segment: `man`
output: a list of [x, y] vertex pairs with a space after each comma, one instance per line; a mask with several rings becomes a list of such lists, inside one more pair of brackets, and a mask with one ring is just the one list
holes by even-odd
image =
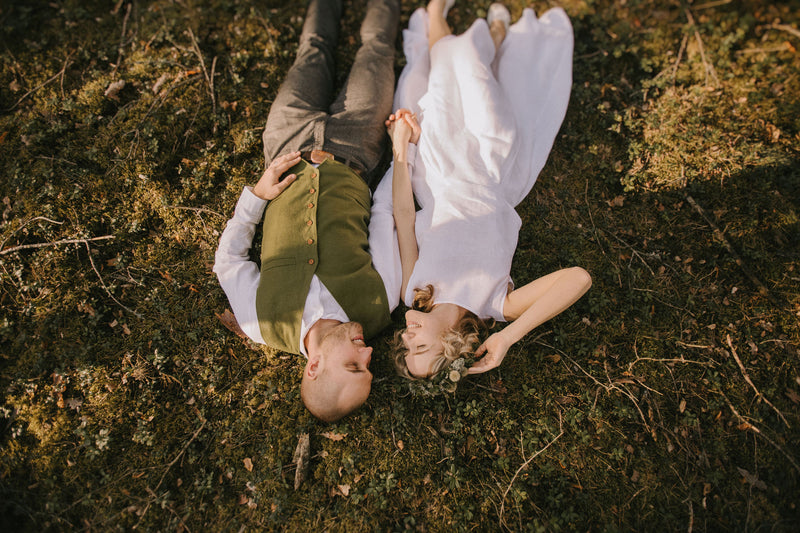
[[[384, 121], [391, 111], [394, 82], [394, 47], [399, 15], [399, 0], [370, 0], [360, 32], [362, 43], [343, 89], [333, 102], [334, 63], [333, 58], [341, 12], [341, 0], [311, 0], [295, 60], [271, 108], [263, 136], [267, 169], [254, 187], [245, 189], [219, 242], [214, 269], [242, 330], [253, 340], [283, 351], [307, 355], [300, 392], [307, 408], [322, 421], [335, 421], [363, 404], [370, 392], [372, 376], [369, 370], [372, 349], [364, 341], [377, 333], [390, 322], [389, 312], [398, 304], [399, 288], [390, 241], [393, 237], [391, 221], [383, 221], [383, 231], [370, 236], [370, 190], [386, 141]], [[256, 226], [264, 212], [261, 269], [247, 257]]]

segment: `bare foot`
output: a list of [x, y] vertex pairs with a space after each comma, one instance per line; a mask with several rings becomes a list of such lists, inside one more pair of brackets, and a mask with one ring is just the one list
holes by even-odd
[[490, 26], [490, 34], [496, 50], [498, 50], [506, 36], [506, 26], [502, 21], [498, 20], [494, 20]]
[[489, 25], [490, 33], [496, 50], [499, 48], [506, 36], [508, 28], [510, 24], [510, 14], [508, 10], [503, 4], [498, 3], [494, 3], [490, 6], [487, 18], [487, 22]]

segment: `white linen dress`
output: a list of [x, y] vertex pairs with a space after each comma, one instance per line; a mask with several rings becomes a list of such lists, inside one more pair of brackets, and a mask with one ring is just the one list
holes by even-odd
[[[520, 20], [511, 26], [497, 56], [485, 19], [479, 19], [462, 35], [444, 37], [428, 53], [427, 12], [419, 8], [412, 16], [404, 33], [404, 49], [407, 60], [395, 97], [395, 109], [406, 107], [417, 113], [422, 132], [410, 170], [413, 191], [421, 210], [417, 212], [415, 231], [420, 252], [403, 299], [410, 306], [414, 289], [434, 285], [434, 303], [454, 303], [481, 317], [504, 321], [503, 305], [511, 284], [510, 271], [521, 222], [514, 208], [528, 194], [548, 156], [566, 112], [572, 80], [573, 35], [570, 21], [563, 10], [555, 7], [538, 19], [532, 10], [525, 9]], [[391, 179], [384, 179], [380, 187], [391, 187]]]

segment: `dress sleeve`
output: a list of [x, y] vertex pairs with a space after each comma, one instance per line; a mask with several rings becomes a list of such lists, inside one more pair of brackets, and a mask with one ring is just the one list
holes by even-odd
[[222, 234], [215, 256], [215, 262], [213, 270], [217, 276], [221, 286], [227, 297], [239, 325], [247, 336], [255, 342], [263, 344], [264, 340], [261, 334], [256, 312], [256, 294], [260, 279], [260, 274], [257, 264], [249, 259], [249, 253], [256, 227], [261, 219], [267, 202], [254, 195], [251, 187], [245, 187], [237, 203], [233, 216], [228, 222]]

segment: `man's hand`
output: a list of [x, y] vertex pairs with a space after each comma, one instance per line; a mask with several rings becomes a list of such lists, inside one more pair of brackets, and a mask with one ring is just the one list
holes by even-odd
[[402, 108], [391, 115], [385, 123], [388, 132], [392, 140], [395, 150], [404, 147], [409, 143], [415, 144], [419, 141], [421, 130], [414, 114], [410, 110]]
[[273, 160], [263, 174], [259, 181], [253, 188], [253, 193], [258, 197], [264, 200], [273, 200], [278, 196], [292, 183], [296, 180], [297, 176], [294, 174], [287, 175], [282, 181], [280, 178], [284, 173], [299, 162], [301, 158], [299, 151], [284, 155]]
[[479, 357], [484, 356], [468, 369], [468, 374], [474, 374], [482, 373], [495, 368], [500, 365], [512, 343], [507, 340], [502, 332], [492, 334], [476, 351], [474, 356]]

